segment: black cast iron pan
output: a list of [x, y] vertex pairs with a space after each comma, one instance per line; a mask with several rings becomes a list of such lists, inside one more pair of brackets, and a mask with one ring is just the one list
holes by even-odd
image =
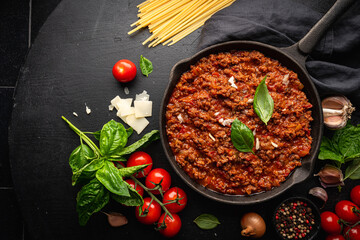
[[[160, 128], [162, 144], [168, 159], [170, 163], [179, 176], [192, 188], [198, 192], [211, 199], [221, 202], [241, 205], [259, 203], [270, 199], [282, 193], [294, 185], [303, 181], [311, 175], [316, 161], [323, 131], [323, 120], [321, 102], [317, 91], [305, 67], [305, 60], [323, 34], [335, 20], [351, 6], [354, 0], [338, 0], [328, 12], [324, 16], [298, 43], [286, 48], [278, 48], [262, 43], [251, 41], [234, 41], [222, 43], [208, 47], [189, 58], [179, 62], [171, 69], [169, 84], [164, 95], [160, 111]], [[312, 113], [313, 120], [311, 124], [311, 135], [313, 139], [312, 147], [309, 155], [302, 159], [302, 166], [294, 170], [292, 174], [278, 187], [273, 188], [272, 190], [248, 196], [222, 194], [206, 188], [202, 186], [189, 177], [177, 164], [171, 149], [168, 143], [166, 132], [166, 118], [165, 116], [167, 104], [174, 88], [181, 75], [185, 72], [189, 70], [190, 65], [195, 64], [199, 59], [213, 53], [226, 52], [232, 50], [256, 50], [263, 53], [266, 56], [277, 60], [289, 69], [297, 73], [300, 80], [304, 86], [304, 91], [308, 99], [313, 106]]]

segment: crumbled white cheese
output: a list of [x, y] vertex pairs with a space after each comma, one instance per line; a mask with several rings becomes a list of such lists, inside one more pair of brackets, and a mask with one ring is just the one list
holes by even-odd
[[219, 118], [219, 122], [224, 126], [230, 126], [231, 124], [234, 120], [230, 119], [225, 119], [225, 121], [222, 117], [220, 120]]
[[236, 79], [232, 76], [231, 76], [228, 81], [233, 88], [237, 89], [238, 88], [235, 83], [234, 80]]
[[283, 79], [282, 82], [283, 80], [283, 84], [287, 86], [289, 83], [289, 74], [286, 74]]
[[217, 116], [221, 113], [219, 112], [217, 112], [213, 115], [216, 116]]
[[184, 121], [184, 120], [181, 114], [180, 113], [177, 117], [180, 123], [183, 123]]
[[152, 101], [136, 101], [138, 100], [134, 101], [135, 113], [135, 117], [137, 118], [144, 117], [148, 117], [152, 116]]
[[276, 148], [279, 146], [275, 143], [271, 141], [272, 146]]
[[247, 103], [249, 104], [253, 103], [254, 99], [253, 101], [253, 98], [249, 98], [251, 99], [248, 99]]
[[215, 137], [210, 134], [212, 133], [209, 133], [209, 137], [214, 141], [216, 141]]
[[135, 101], [149, 101], [149, 96], [145, 90], [140, 94], [136, 94]]
[[253, 134], [255, 137], [256, 133], [256, 127], [253, 131]]
[[128, 87], [126, 87], [124, 88], [124, 92], [127, 96], [129, 94], [129, 90]]
[[145, 118], [136, 118], [134, 114], [130, 115], [129, 114], [126, 118], [126, 123], [131, 127], [139, 134], [142, 132], [149, 123], [149, 121]]
[[78, 117], [78, 114], [75, 112], [73, 112], [73, 115], [77, 117]]
[[86, 108], [86, 113], [89, 115], [91, 113], [91, 109], [85, 104]]
[[114, 111], [112, 110], [116, 107], [114, 105], [110, 104], [108, 108], [109, 110], [110, 111]]
[[255, 146], [256, 150], [258, 150], [260, 149], [260, 142], [258, 138], [256, 138], [256, 148]]
[[121, 100], [122, 99], [118, 96], [117, 96], [109, 102], [111, 102], [111, 106], [112, 104], [118, 111], [118, 104]]

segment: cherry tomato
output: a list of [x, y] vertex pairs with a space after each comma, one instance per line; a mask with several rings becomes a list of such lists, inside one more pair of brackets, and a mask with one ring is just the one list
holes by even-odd
[[[358, 225], [354, 227], [349, 231], [350, 227], [345, 227], [343, 235], [344, 235], [347, 240], [359, 240], [360, 238], [360, 225]], [[347, 235], [348, 230], [349, 232]]]
[[140, 206], [137, 206], [135, 210], [136, 217], [138, 220], [140, 222], [147, 225], [150, 225], [156, 222], [159, 218], [161, 214], [161, 207], [156, 201], [149, 197], [145, 198], [144, 199], [144, 203], [142, 207], [142, 213], [138, 212], [140, 211]]
[[354, 187], [351, 191], [350, 195], [351, 201], [357, 205], [358, 206], [360, 206], [360, 185], [358, 185]]
[[[172, 213], [177, 213], [183, 210], [185, 207], [187, 203], [187, 196], [185, 192], [180, 188], [176, 187], [172, 187], [164, 193], [163, 200], [163, 202], [165, 205], [166, 203], [165, 207]], [[175, 200], [176, 202], [168, 204], [166, 204], [172, 201], [174, 201]]]
[[120, 60], [113, 66], [112, 73], [115, 79], [119, 81], [120, 82], [125, 83], [131, 81], [135, 78], [137, 70], [135, 64], [129, 60], [125, 59], [121, 59], [123, 60]]
[[337, 203], [335, 207], [335, 212], [339, 218], [340, 218], [347, 222], [352, 224], [355, 223], [360, 220], [360, 211], [357, 205], [347, 200], [342, 200]]
[[160, 218], [160, 222], [159, 220], [158, 225], [159, 228], [164, 221], [164, 218], [165, 220], [165, 225], [166, 227], [159, 230], [159, 231], [163, 236], [168, 237], [168, 238], [173, 237], [180, 231], [181, 227], [181, 221], [180, 217], [176, 214], [172, 214], [173, 219], [168, 215], [166, 215], [166, 219], [165, 217], [165, 213], [163, 213]]
[[127, 167], [138, 166], [138, 165], [151, 164], [139, 172], [138, 171], [135, 175], [136, 178], [141, 178], [147, 176], [150, 171], [151, 171], [153, 163], [152, 159], [150, 155], [144, 152], [140, 151], [139, 151], [130, 155], [130, 156], [127, 162]]
[[130, 179], [126, 179], [125, 181], [133, 188], [139, 193], [139, 195], [143, 196], [144, 192], [144, 190], [140, 185], [136, 184], [134, 180]]
[[345, 238], [341, 235], [328, 235], [326, 238], [326, 240], [345, 240]]
[[321, 226], [326, 233], [334, 235], [338, 235], [340, 234], [342, 229], [340, 224], [339, 222], [339, 218], [335, 213], [328, 211], [324, 211], [326, 212], [321, 213]]
[[[156, 168], [158, 169], [153, 169], [148, 175], [145, 180], [145, 183], [146, 187], [150, 189], [155, 187], [160, 184], [162, 192], [164, 192], [168, 190], [171, 184], [171, 177], [169, 173], [165, 170], [161, 168]], [[152, 190], [151, 192], [155, 194], [159, 194], [160, 193], [159, 190]]]

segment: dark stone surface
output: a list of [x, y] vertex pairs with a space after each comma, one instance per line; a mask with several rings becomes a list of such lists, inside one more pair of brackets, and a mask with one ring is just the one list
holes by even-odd
[[[160, 235], [149, 226], [142, 226], [136, 221], [133, 208], [128, 208], [112, 202], [103, 210], [123, 212], [128, 218], [129, 224], [120, 228], [112, 228], [107, 224], [105, 215], [98, 213], [93, 216], [86, 227], [79, 227], [75, 207], [76, 192], [80, 189], [71, 187], [71, 171], [68, 165], [69, 154], [79, 143], [78, 138], [61, 119], [62, 114], [82, 130], [95, 131], [112, 118], [117, 119], [114, 112], [108, 112], [109, 101], [116, 95], [124, 96], [123, 87], [127, 86], [130, 90], [129, 98], [146, 89], [154, 103], [153, 115], [145, 132], [159, 128], [158, 121], [159, 105], [168, 80], [168, 75], [172, 66], [179, 60], [190, 56], [194, 53], [198, 42], [199, 30], [171, 47], [159, 46], [151, 50], [140, 44], [150, 34], [145, 30], [128, 37], [129, 25], [136, 20], [136, 6], [142, 0], [122, 2], [116, 1], [79, 1], [63, 0], [48, 19], [35, 40], [24, 67], [16, 93], [15, 105], [10, 134], [10, 148], [13, 179], [20, 207], [32, 238], [37, 239], [131, 239], [139, 238], [158, 239]], [[172, 177], [172, 185], [181, 187], [187, 192], [189, 200], [187, 208], [179, 214], [183, 221], [182, 231], [173, 239], [230, 239], [239, 238], [241, 230], [239, 223], [242, 214], [249, 211], [255, 211], [261, 214], [268, 224], [268, 231], [263, 239], [275, 239], [275, 233], [271, 225], [272, 212], [277, 204], [290, 196], [307, 196], [307, 191], [314, 186], [319, 186], [318, 180], [314, 178], [296, 186], [282, 195], [270, 201], [260, 204], [248, 206], [233, 206], [212, 201], [198, 194], [185, 185], [171, 168], [161, 147], [160, 142], [156, 142], [145, 150], [154, 158], [154, 166], [167, 169]], [[154, 63], [154, 71], [147, 79], [139, 71], [135, 80], [127, 85], [121, 85], [112, 78], [111, 69], [116, 60], [127, 58], [138, 64], [141, 53]], [[222, 224], [213, 230], [207, 231], [199, 230], [192, 221], [202, 213], [211, 213], [217, 216]], [[328, 190], [331, 199], [326, 209], [332, 210], [336, 200], [348, 198], [349, 189], [360, 181], [347, 181], [346, 186], [340, 194], [334, 189]], [[89, 116], [85, 112], [85, 103], [93, 110]], [[140, 137], [135, 133], [130, 139], [131, 143]], [[79, 114], [78, 119], [72, 115], [74, 111]], [[324, 233], [320, 233], [319, 239], [324, 239]], [[323, 164], [319, 162], [317, 169]]]
[[24, 223], [23, 225], [22, 217], [19, 206], [18, 206], [14, 190], [0, 189], [0, 213], [1, 211], [0, 218], [0, 239], [9, 240], [18, 240], [23, 239], [23, 233]]

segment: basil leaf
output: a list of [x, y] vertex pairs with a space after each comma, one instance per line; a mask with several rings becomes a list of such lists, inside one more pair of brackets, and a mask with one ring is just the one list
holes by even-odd
[[130, 197], [121, 196], [113, 194], [112, 193], [112, 198], [116, 201], [127, 206], [138, 206], [143, 205], [144, 202], [143, 199], [139, 193], [126, 182], [125, 183], [127, 186], [129, 191]]
[[128, 136], [126, 131], [123, 125], [113, 120], [112, 120], [103, 126], [103, 127], [101, 131], [100, 139], [99, 144], [100, 142], [100, 151], [103, 156], [110, 155], [119, 151], [123, 149], [127, 142]]
[[345, 176], [344, 180], [348, 178], [355, 180], [360, 179], [360, 159], [354, 159], [350, 165], [349, 165], [345, 171]]
[[254, 153], [252, 149], [254, 145], [254, 137], [253, 133], [247, 126], [237, 119], [235, 119], [232, 124], [231, 129], [231, 138], [232, 142], [236, 149], [242, 152], [250, 152]]
[[95, 139], [98, 139], [96, 140], [100, 141], [101, 130], [100, 130], [98, 131], [97, 131], [93, 133], [92, 133]]
[[153, 67], [152, 62], [141, 55], [140, 58], [140, 67], [142, 74], [148, 77], [149, 74], [153, 71]]
[[133, 128], [129, 127], [131, 128], [126, 129], [127, 136], [128, 138], [132, 135], [133, 131]]
[[93, 159], [95, 156], [94, 151], [89, 147], [86, 144], [82, 144], [76, 148], [71, 154], [69, 158], [69, 164], [73, 172], [75, 172], [79, 170], [92, 161], [90, 160]]
[[125, 196], [130, 197], [129, 192], [127, 187], [124, 181], [123, 180], [121, 175], [118, 169], [114, 166], [112, 162], [108, 161], [105, 161], [103, 168], [99, 169], [96, 173], [96, 177], [109, 191], [113, 193], [121, 196]]
[[337, 161], [343, 163], [344, 163], [344, 159], [341, 154], [339, 154], [335, 148], [333, 146], [332, 141], [325, 136], [324, 135], [321, 143], [320, 150], [318, 157], [321, 160], [328, 160], [328, 159]]
[[117, 170], [120, 172], [120, 173], [122, 177], [129, 177], [133, 175], [135, 173], [142, 170], [151, 164], [143, 164], [145, 165], [140, 165], [131, 167], [121, 168]]
[[97, 179], [94, 179], [86, 185], [82, 187], [77, 196], [77, 204], [76, 208], [78, 213], [80, 225], [85, 226], [88, 221], [91, 215], [96, 212], [100, 211], [109, 201], [109, 193], [104, 187]]
[[268, 91], [265, 80], [266, 80], [267, 76], [264, 77], [264, 78], [258, 86], [255, 93], [254, 100], [253, 104], [254, 110], [261, 120], [267, 125], [267, 124], [271, 117], [273, 112], [274, 106], [274, 102]]
[[337, 142], [339, 149], [340, 152], [345, 159], [350, 159], [359, 156], [360, 152], [360, 127], [351, 126], [347, 125], [348, 126], [344, 128], [337, 131], [335, 138], [336, 138], [338, 142]]
[[201, 215], [197, 217], [194, 221], [194, 222], [198, 227], [202, 229], [209, 230], [214, 228], [218, 226], [217, 225], [221, 224], [217, 218], [214, 215], [210, 214], [201, 214]]
[[126, 147], [117, 153], [112, 155], [111, 157], [113, 158], [117, 158], [122, 156], [130, 154], [138, 150], [147, 146], [152, 142], [159, 139], [160, 137], [159, 131], [158, 130], [154, 130], [146, 134], [139, 140], [131, 145]]
[[95, 173], [98, 169], [102, 168], [104, 164], [104, 159], [95, 159], [93, 160], [80, 169], [74, 172], [73, 173], [72, 180], [72, 184], [73, 186], [77, 184], [79, 180], [84, 179], [90, 179], [94, 177]]

